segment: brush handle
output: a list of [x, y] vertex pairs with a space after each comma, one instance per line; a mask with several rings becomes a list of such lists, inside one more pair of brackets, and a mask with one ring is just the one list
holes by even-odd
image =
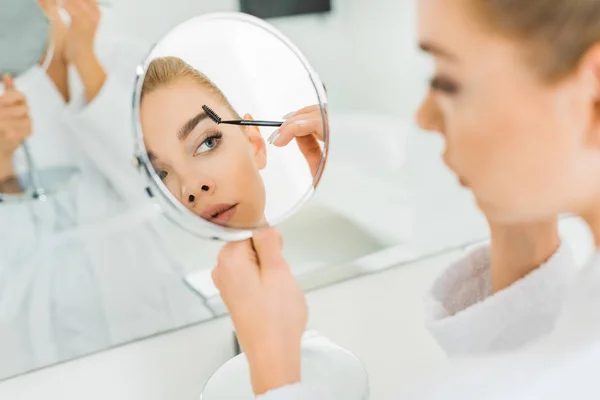
[[220, 124], [238, 125], [245, 126], [252, 126], [273, 127], [278, 127], [282, 126], [283, 122], [269, 121], [246, 120], [232, 120], [228, 121], [221, 121]]

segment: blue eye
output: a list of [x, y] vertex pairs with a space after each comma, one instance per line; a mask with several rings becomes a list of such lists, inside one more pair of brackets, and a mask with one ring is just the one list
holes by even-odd
[[209, 137], [203, 141], [201, 145], [197, 148], [196, 153], [197, 154], [199, 154], [209, 152], [217, 148], [219, 145], [223, 136], [222, 133], [218, 133]]

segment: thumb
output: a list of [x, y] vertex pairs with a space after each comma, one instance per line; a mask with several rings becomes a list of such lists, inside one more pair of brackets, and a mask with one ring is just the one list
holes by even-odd
[[261, 270], [276, 269], [286, 265], [282, 252], [283, 243], [280, 233], [274, 228], [269, 228], [255, 232], [253, 236], [252, 241], [259, 263]]
[[15, 88], [13, 79], [10, 75], [10, 74], [7, 73], [3, 75], [3, 83], [5, 87], [5, 90], [11, 90]]

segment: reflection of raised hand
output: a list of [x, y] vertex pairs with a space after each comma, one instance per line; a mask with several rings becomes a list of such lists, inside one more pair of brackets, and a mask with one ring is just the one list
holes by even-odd
[[62, 5], [70, 19], [70, 24], [66, 25], [59, 14], [56, 0], [38, 0], [41, 7], [51, 21], [53, 39], [55, 43], [55, 61], [67, 65], [74, 65], [83, 83], [87, 100], [91, 102], [96, 96], [102, 87], [106, 78], [106, 74], [95, 53], [95, 39], [101, 16], [100, 10], [96, 0], [63, 0]]
[[[51, 60], [46, 72], [65, 101], [69, 102], [70, 98], [68, 79], [68, 67], [64, 55], [64, 50], [65, 38], [69, 27], [65, 24], [60, 15], [57, 0], [38, 0], [38, 4], [45, 14], [50, 22], [51, 26], [51, 42], [54, 47]], [[40, 63], [44, 62], [49, 55], [46, 53]]]
[[24, 95], [15, 88], [13, 80], [10, 76], [4, 75], [3, 80], [5, 91], [0, 98], [0, 181], [4, 181], [7, 178], [13, 175], [12, 161], [14, 152], [25, 138], [32, 134], [32, 126], [27, 101]]
[[65, 24], [60, 15], [57, 0], [38, 0], [38, 4], [45, 14], [50, 22], [51, 26], [51, 37], [54, 47], [54, 58], [63, 62], [65, 38], [68, 31], [68, 26]]
[[240, 344], [248, 359], [252, 384], [255, 394], [260, 395], [270, 390], [301, 381], [301, 339], [307, 323], [308, 313], [305, 297], [282, 254], [282, 238], [274, 228], [255, 232], [252, 239], [225, 245], [219, 255], [218, 264], [212, 272], [213, 280], [230, 313]]
[[270, 143], [278, 147], [283, 147], [289, 144], [295, 138], [299, 148], [309, 164], [313, 177], [315, 176], [323, 156], [323, 151], [321, 145], [323, 138], [323, 120], [320, 105], [312, 105], [304, 108], [294, 113], [288, 114], [283, 118], [287, 120], [278, 130], [273, 133], [269, 139]]
[[106, 79], [106, 74], [96, 55], [94, 46], [96, 35], [100, 21], [101, 15], [97, 0], [63, 0], [63, 5], [70, 17], [71, 21], [65, 40], [65, 46], [64, 55], [68, 63], [75, 66], [84, 86], [87, 101], [90, 102], [94, 99], [103, 86]]
[[65, 39], [64, 57], [69, 64], [77, 65], [95, 57], [94, 47], [95, 39], [99, 24], [101, 15], [97, 0], [63, 0], [63, 6], [69, 15], [71, 21], [66, 34]]

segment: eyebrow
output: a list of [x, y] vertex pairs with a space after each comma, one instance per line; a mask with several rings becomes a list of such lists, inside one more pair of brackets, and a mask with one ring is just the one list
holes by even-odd
[[422, 51], [427, 53], [445, 58], [452, 60], [456, 60], [456, 56], [450, 53], [443, 49], [439, 46], [429, 42], [424, 41], [419, 43], [419, 46]]
[[178, 139], [181, 141], [185, 140], [198, 124], [203, 121], [209, 117], [203, 110], [198, 114], [192, 118], [183, 125], [177, 134]]

